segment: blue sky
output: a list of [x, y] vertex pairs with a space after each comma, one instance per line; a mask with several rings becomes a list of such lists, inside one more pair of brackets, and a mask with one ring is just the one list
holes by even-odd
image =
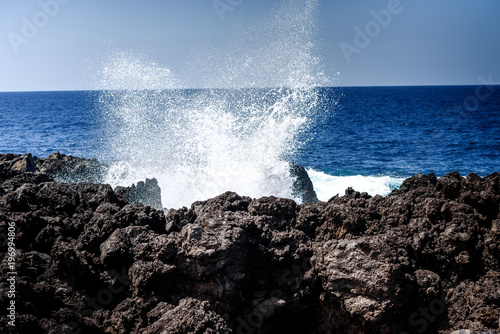
[[[500, 0], [400, 0], [320, 0], [315, 19], [310, 22], [317, 30], [303, 39], [297, 39], [290, 31], [295, 25], [305, 23], [294, 15], [289, 18], [279, 7], [281, 2], [299, 1], [257, 0], [217, 0], [222, 9], [217, 11], [212, 0], [84, 0], [0, 0], [0, 91], [74, 90], [94, 88], [111, 54], [122, 51], [155, 66], [169, 69], [182, 87], [232, 86], [227, 82], [234, 79], [234, 85], [270, 86], [282, 79], [278, 72], [287, 64], [295, 64], [294, 60], [307, 61], [307, 57], [293, 58], [302, 51], [311, 53], [319, 61], [314, 65], [325, 73], [328, 85], [355, 86], [390, 85], [443, 85], [478, 84], [478, 77], [491, 75], [495, 82], [500, 82]], [[311, 42], [314, 47], [294, 50], [298, 43]], [[245, 71], [237, 69], [244, 64], [249, 65]], [[293, 43], [283, 42], [294, 37]]]

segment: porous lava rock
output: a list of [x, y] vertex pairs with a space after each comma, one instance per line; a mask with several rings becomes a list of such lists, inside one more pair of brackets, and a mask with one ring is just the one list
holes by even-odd
[[52, 174], [37, 168], [38, 160], [31, 156], [0, 155], [0, 254], [0, 306], [4, 315], [10, 303], [9, 264], [8, 227], [15, 226], [15, 327], [10, 326], [5, 315], [0, 318], [0, 333], [351, 333], [499, 333], [500, 327], [500, 177], [497, 173], [482, 177], [473, 174], [463, 177], [454, 172], [437, 178], [432, 174], [409, 177], [399, 189], [386, 196], [370, 196], [347, 188], [345, 196], [335, 196], [328, 201], [298, 205], [293, 200], [271, 197], [254, 199], [231, 192], [181, 208], [165, 211], [131, 201], [122, 192], [100, 183], [58, 183]]

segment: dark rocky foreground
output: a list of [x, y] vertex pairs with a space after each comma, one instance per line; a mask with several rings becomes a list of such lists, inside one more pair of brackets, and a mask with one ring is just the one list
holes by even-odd
[[[472, 174], [464, 178], [454, 172], [437, 179], [432, 175], [415, 175], [387, 197], [373, 197], [347, 189], [345, 196], [314, 204], [297, 205], [291, 200], [268, 197], [253, 199], [228, 192], [207, 201], [193, 203], [191, 207], [165, 212], [130, 201], [140, 198], [137, 188], [113, 189], [108, 185], [94, 184], [92, 168], [82, 160], [70, 168], [82, 168], [89, 171], [87, 179], [71, 184], [54, 181], [54, 175], [66, 165], [25, 156], [2, 155], [0, 159], [0, 225], [2, 262], [0, 268], [0, 332], [35, 333], [406, 333], [465, 333], [500, 333], [500, 175], [496, 173], [482, 178]], [[7, 241], [9, 225], [15, 229], [15, 329], [8, 324], [10, 280]], [[155, 193], [155, 185], [142, 185]]]

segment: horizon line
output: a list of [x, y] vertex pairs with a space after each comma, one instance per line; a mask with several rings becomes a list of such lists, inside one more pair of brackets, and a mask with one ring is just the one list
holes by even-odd
[[[124, 91], [131, 90], [129, 91], [148, 90], [161, 90], [159, 91], [168, 90], [211, 90], [232, 90], [255, 89], [278, 89], [282, 88], [287, 89], [293, 89], [290, 87], [283, 86], [281, 87], [241, 87], [237, 88], [231, 87], [222, 87], [200, 88], [188, 88], [186, 87], [158, 89], [82, 89], [65, 89], [43, 90], [14, 90], [0, 91], [0, 93], [14, 93], [59, 92], [88, 92], [111, 91]], [[478, 86], [478, 84], [416, 84], [412, 85], [345, 85], [323, 86], [312, 86], [309, 88], [385, 88], [408, 87], [471, 87]], [[494, 86], [500, 86], [500, 83], [493, 85]], [[297, 89], [306, 88], [304, 87], [300, 87]]]

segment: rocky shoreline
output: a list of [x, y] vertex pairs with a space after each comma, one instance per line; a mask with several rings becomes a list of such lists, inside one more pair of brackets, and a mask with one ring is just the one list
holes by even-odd
[[[212, 199], [193, 203], [190, 208], [163, 210], [157, 200], [158, 186], [153, 179], [132, 187], [116, 189], [101, 183], [101, 164], [55, 154], [43, 159], [22, 155], [0, 155], [0, 226], [2, 262], [0, 266], [0, 333], [383, 333], [500, 333], [500, 175], [496, 173], [482, 178], [473, 173], [465, 178], [453, 172], [437, 179], [434, 175], [414, 175], [386, 197], [368, 195], [347, 189], [345, 195], [323, 202], [298, 205], [292, 200], [270, 197], [255, 199], [228, 192]], [[9, 255], [15, 262], [15, 327], [9, 326], [8, 308], [13, 299], [9, 297]], [[10, 230], [14, 230], [15, 254], [11, 254], [6, 241]], [[72, 173], [82, 177], [72, 183], [59, 182]]]

